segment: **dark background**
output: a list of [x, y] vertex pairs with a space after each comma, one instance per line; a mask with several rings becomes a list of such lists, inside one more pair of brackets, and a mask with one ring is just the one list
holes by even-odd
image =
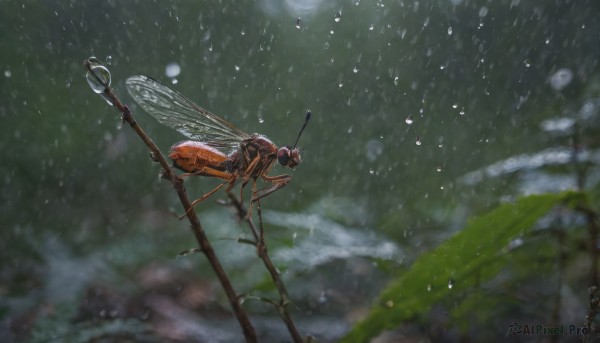
[[[123, 85], [128, 76], [146, 73], [249, 132], [263, 133], [279, 145], [292, 144], [308, 108], [314, 115], [299, 144], [304, 162], [293, 173], [293, 182], [263, 201], [273, 260], [281, 266], [296, 304], [295, 314], [302, 326], [324, 340], [338, 339], [366, 309], [387, 280], [463, 226], [467, 218], [519, 195], [575, 188], [576, 181], [568, 160], [553, 159], [557, 149], [568, 149], [575, 143], [590, 152], [589, 188], [597, 181], [600, 27], [598, 1], [287, 1], [80, 2], [0, 1], [0, 135], [2, 198], [0, 204], [0, 318], [10, 339], [62, 337], [85, 341], [85, 325], [117, 318], [137, 339], [178, 339], [151, 311], [168, 306], [183, 307], [197, 326], [181, 335], [187, 339], [226, 341], [240, 336], [218, 336], [238, 329], [227, 314], [228, 306], [202, 255], [176, 259], [178, 252], [195, 246], [187, 224], [171, 215], [182, 211], [169, 183], [158, 179], [159, 167], [149, 159], [147, 149], [120, 119], [119, 114], [91, 91], [86, 82], [82, 59], [95, 55], [111, 70], [115, 92], [132, 108], [138, 121], [164, 152], [183, 136], [155, 121], [132, 102]], [[235, 222], [232, 211], [214, 203], [221, 193], [199, 205], [199, 214], [239, 292], [274, 294], [251, 247], [234, 242], [246, 230]], [[283, 328], [272, 308], [254, 301], [247, 306], [263, 330], [276, 337]], [[186, 183], [192, 198], [210, 190], [216, 181], [198, 177]], [[179, 297], [188, 286], [198, 302], [183, 306]], [[182, 73], [170, 79], [164, 69], [175, 62]], [[547, 127], [567, 122], [575, 125], [551, 130]], [[113, 312], [102, 314], [100, 308], [118, 308]], [[149, 334], [143, 323], [155, 323]], [[139, 320], [138, 311], [151, 317]], [[276, 166], [271, 175], [284, 172]], [[574, 142], [573, 127], [580, 133]]]

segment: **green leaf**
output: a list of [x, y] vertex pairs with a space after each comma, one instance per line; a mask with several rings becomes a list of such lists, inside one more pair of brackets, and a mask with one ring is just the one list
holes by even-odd
[[569, 203], [572, 207], [582, 195], [578, 193], [568, 193], [535, 195], [522, 198], [511, 204], [504, 204], [483, 216], [472, 219], [465, 228], [435, 249], [421, 256], [406, 273], [393, 280], [387, 288], [382, 291], [376, 304], [371, 310], [366, 319], [359, 323], [343, 338], [341, 342], [359, 342], [366, 341], [384, 330], [398, 327], [402, 322], [430, 309], [433, 305], [452, 293], [468, 288], [495, 275], [506, 259], [498, 259], [505, 252], [509, 243], [532, 228], [538, 219], [550, 211], [552, 207], [559, 203]]

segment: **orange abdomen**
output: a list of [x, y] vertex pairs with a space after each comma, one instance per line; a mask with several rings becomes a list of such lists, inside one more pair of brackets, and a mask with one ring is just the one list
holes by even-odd
[[228, 156], [218, 150], [203, 143], [195, 141], [186, 141], [175, 144], [170, 150], [169, 157], [173, 160], [174, 166], [186, 172], [200, 175], [222, 177], [220, 172], [226, 172], [223, 162], [228, 161]]

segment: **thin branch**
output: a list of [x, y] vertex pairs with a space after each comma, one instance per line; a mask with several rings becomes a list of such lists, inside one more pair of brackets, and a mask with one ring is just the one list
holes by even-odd
[[245, 207], [233, 193], [228, 192], [231, 203], [238, 213], [239, 218], [244, 218], [256, 240], [257, 254], [262, 261], [265, 267], [268, 271], [275, 286], [278, 291], [280, 298], [279, 303], [271, 302], [276, 308], [280, 316], [286, 325], [289, 332], [295, 343], [302, 343], [303, 339], [298, 330], [287, 308], [291, 303], [289, 296], [278, 269], [274, 266], [269, 256], [267, 246], [265, 239], [261, 208], [259, 200], [255, 201], [257, 205], [257, 215], [259, 219], [259, 228], [258, 231], [251, 217], [246, 215], [248, 212]]
[[103, 93], [103, 97], [111, 102], [119, 111], [122, 115], [122, 119], [128, 123], [131, 127], [148, 147], [152, 154], [152, 158], [161, 165], [163, 172], [163, 177], [171, 182], [183, 206], [188, 219], [201, 251], [204, 253], [217, 276], [224, 290], [236, 317], [241, 326], [245, 338], [247, 342], [257, 342], [257, 337], [254, 329], [245, 311], [241, 305], [237, 295], [229, 279], [216, 255], [212, 246], [202, 227], [199, 219], [192, 207], [183, 184], [183, 179], [173, 172], [167, 161], [156, 145], [142, 129], [137, 123], [130, 109], [119, 100], [110, 87], [110, 82], [99, 75], [96, 67], [100, 64], [96, 61], [91, 59], [84, 60], [84, 66], [93, 78], [104, 87]]

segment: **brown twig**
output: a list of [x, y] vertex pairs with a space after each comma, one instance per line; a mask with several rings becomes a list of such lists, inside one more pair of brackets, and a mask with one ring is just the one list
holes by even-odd
[[275, 286], [278, 291], [280, 297], [279, 302], [268, 302], [275, 306], [281, 318], [284, 322], [295, 343], [302, 343], [303, 339], [298, 330], [288, 310], [288, 306], [291, 302], [289, 296], [278, 269], [274, 266], [269, 256], [267, 246], [265, 239], [261, 208], [259, 199], [255, 201], [257, 208], [257, 214], [259, 221], [259, 228], [258, 231], [251, 217], [246, 215], [248, 212], [245, 207], [233, 193], [228, 192], [231, 203], [238, 213], [239, 218], [243, 218], [247, 223], [256, 241], [257, 254], [262, 261], [265, 267], [268, 271]]
[[216, 255], [212, 246], [202, 227], [199, 219], [192, 207], [183, 184], [183, 179], [173, 172], [167, 161], [157, 146], [142, 129], [137, 123], [130, 109], [119, 100], [110, 87], [109, 83], [98, 74], [95, 67], [99, 64], [96, 60], [86, 59], [83, 63], [89, 74], [92, 77], [100, 84], [104, 86], [103, 97], [111, 102], [119, 111], [122, 115], [122, 119], [127, 122], [148, 147], [152, 154], [152, 158], [160, 164], [163, 170], [163, 177], [171, 182], [183, 206], [188, 219], [201, 251], [203, 252], [217, 276], [224, 290], [236, 317], [241, 326], [245, 338], [247, 342], [257, 342], [257, 337], [254, 329], [245, 311], [241, 305], [238, 297], [229, 279]]

